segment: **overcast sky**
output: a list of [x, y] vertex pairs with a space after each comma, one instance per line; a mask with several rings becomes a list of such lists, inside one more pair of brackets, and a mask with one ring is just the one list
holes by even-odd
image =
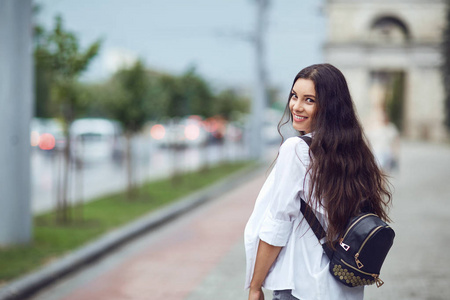
[[[80, 0], [34, 0], [42, 6], [37, 20], [48, 29], [54, 25], [54, 16], [61, 13], [67, 29], [76, 33], [83, 47], [100, 38], [104, 40], [100, 53], [83, 77], [84, 80], [100, 80], [106, 78], [122, 64], [131, 61], [137, 57], [142, 58], [148, 67], [176, 74], [182, 73], [191, 66], [195, 66], [198, 72], [216, 87], [235, 85], [250, 88], [255, 82], [254, 48], [244, 37], [251, 33], [254, 28], [256, 12], [254, 0]], [[268, 29], [266, 39], [267, 51], [266, 60], [270, 83], [287, 94], [293, 78], [300, 69], [310, 64], [322, 62], [322, 44], [325, 38], [325, 17], [321, 7], [322, 0], [272, 0], [268, 14]]]

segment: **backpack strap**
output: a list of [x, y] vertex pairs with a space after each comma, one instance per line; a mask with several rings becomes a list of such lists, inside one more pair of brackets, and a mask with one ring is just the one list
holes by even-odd
[[[313, 212], [311, 207], [301, 198], [301, 207], [300, 209], [305, 219], [308, 223], [311, 228], [319, 241], [326, 236], [326, 232], [314, 213]], [[333, 254], [333, 250], [329, 247], [327, 243], [322, 244], [322, 246], [324, 251], [331, 261]], [[306, 136], [298, 136], [302, 139], [310, 146], [313, 138]]]
[[[314, 213], [313, 212], [310, 206], [302, 199], [301, 200], [301, 211], [305, 219], [306, 220], [316, 236], [320, 244], [320, 240], [326, 236], [326, 233], [321, 224]], [[325, 244], [321, 244], [323, 248], [324, 251], [330, 260], [332, 260], [331, 259], [333, 255], [333, 250], [329, 247], [327, 243], [323, 243]]]
[[308, 136], [297, 136], [306, 142], [309, 147], [310, 147], [312, 142], [312, 138]]

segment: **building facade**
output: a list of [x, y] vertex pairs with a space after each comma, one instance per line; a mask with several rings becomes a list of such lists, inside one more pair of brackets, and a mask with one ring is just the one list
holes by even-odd
[[339, 67], [346, 77], [362, 123], [368, 128], [387, 119], [396, 124], [403, 136], [415, 139], [444, 140], [448, 138], [444, 123], [445, 116], [444, 103], [444, 89], [441, 72], [442, 56], [440, 47], [445, 24], [446, 0], [326, 0], [326, 10], [328, 17], [328, 37], [324, 49], [325, 60]]

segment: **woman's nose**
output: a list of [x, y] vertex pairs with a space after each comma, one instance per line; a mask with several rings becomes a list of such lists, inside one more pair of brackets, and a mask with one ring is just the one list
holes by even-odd
[[303, 109], [303, 105], [299, 99], [294, 105], [293, 108], [295, 111], [302, 111]]

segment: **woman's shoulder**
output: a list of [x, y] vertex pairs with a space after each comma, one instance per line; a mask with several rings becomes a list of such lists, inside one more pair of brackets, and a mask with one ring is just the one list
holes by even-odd
[[295, 137], [291, 137], [285, 140], [281, 146], [281, 148], [284, 148], [293, 149], [295, 148], [302, 149], [304, 148], [309, 149], [309, 147], [305, 141], [301, 138], [298, 136], [293, 136]]
[[283, 144], [281, 145], [279, 153], [280, 153], [280, 156], [290, 156], [295, 154], [298, 157], [302, 160], [306, 157], [310, 158], [309, 157], [309, 147], [305, 141], [298, 136], [294, 136], [289, 138], [285, 140]]

